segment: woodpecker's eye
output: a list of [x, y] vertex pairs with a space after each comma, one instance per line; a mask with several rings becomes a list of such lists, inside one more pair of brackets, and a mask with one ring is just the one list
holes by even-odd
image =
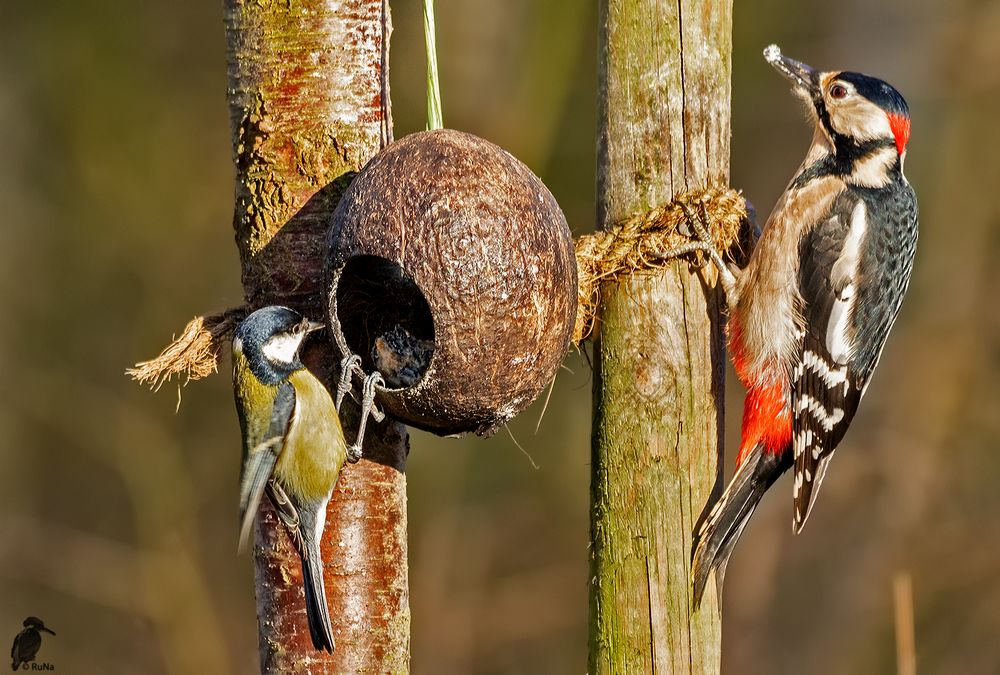
[[842, 99], [846, 97], [848, 93], [847, 89], [843, 84], [835, 83], [830, 89], [830, 94], [832, 98], [837, 99]]

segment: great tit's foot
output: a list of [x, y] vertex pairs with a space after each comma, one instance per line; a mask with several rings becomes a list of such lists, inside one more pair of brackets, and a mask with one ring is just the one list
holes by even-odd
[[267, 484], [266, 491], [271, 501], [276, 513], [287, 528], [291, 531], [298, 530], [301, 521], [298, 511], [291, 499], [279, 483], [272, 479]]
[[352, 381], [354, 373], [356, 372], [364, 376], [364, 372], [361, 366], [361, 357], [355, 354], [351, 354], [341, 360], [340, 367], [340, 378], [336, 390], [335, 406], [339, 414], [343, 399], [346, 393], [350, 392], [353, 388]]
[[374, 405], [377, 387], [385, 385], [382, 375], [376, 371], [365, 378], [363, 385], [360, 417], [357, 437], [354, 444], [347, 449], [347, 458], [349, 462], [356, 463], [362, 456], [362, 448], [368, 417], [370, 416], [378, 422], [382, 421], [385, 416], [383, 412], [377, 409]]
[[283, 523], [299, 554], [306, 555], [307, 550], [304, 544], [299, 511], [291, 499], [279, 483], [272, 479], [267, 484], [266, 491], [278, 517]]

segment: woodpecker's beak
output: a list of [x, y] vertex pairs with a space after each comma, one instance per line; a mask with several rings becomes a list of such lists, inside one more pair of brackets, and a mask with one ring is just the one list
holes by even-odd
[[820, 95], [819, 76], [818, 72], [806, 65], [782, 55], [780, 49], [777, 45], [771, 44], [764, 51], [764, 57], [767, 62], [792, 83], [794, 87], [802, 93], [814, 98]]

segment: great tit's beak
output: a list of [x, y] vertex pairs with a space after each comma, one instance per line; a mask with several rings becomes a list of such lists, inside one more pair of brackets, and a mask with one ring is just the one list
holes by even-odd
[[792, 83], [797, 90], [811, 98], [815, 98], [820, 95], [819, 72], [806, 65], [783, 55], [777, 45], [771, 44], [764, 51], [764, 57], [767, 62]]
[[325, 324], [320, 322], [315, 322], [307, 319], [303, 319], [304, 332], [307, 334], [321, 330], [325, 328]]

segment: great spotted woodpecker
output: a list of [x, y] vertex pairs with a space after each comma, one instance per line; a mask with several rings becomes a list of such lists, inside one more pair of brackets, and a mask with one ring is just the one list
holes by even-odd
[[[736, 473], [722, 496], [696, 528], [692, 564], [695, 604], [699, 604], [711, 571], [717, 569], [717, 587], [720, 591], [726, 564], [738, 538], [762, 496], [781, 474], [793, 466], [793, 530], [798, 534], [807, 519], [833, 453], [852, 420], [873, 373], [909, 282], [917, 239], [917, 205], [914, 192], [902, 173], [910, 127], [907, 103], [888, 83], [856, 72], [821, 72], [788, 58], [774, 44], [764, 51], [765, 59], [792, 83], [793, 91], [807, 103], [816, 128], [807, 156], [777, 204], [743, 270], [729, 269], [715, 250], [708, 250], [719, 271], [729, 307], [728, 338], [734, 367], [747, 390]], [[705, 237], [704, 223], [694, 225], [700, 236]]]

